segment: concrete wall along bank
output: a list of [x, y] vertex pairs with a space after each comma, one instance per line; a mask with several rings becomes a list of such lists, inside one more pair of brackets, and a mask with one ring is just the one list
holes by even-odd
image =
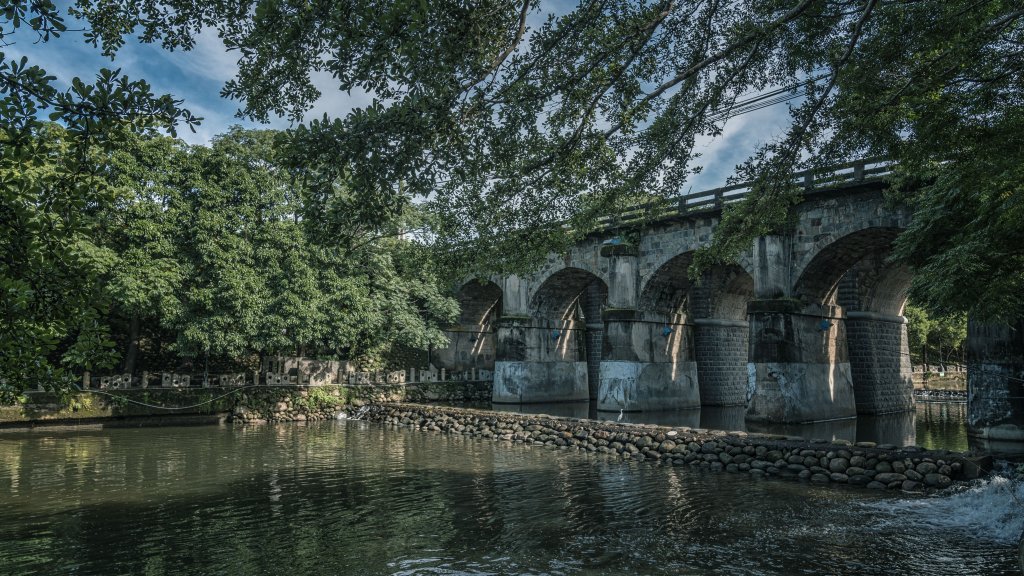
[[454, 408], [393, 404], [375, 404], [368, 407], [361, 419], [386, 424], [521, 443], [574, 449], [660, 465], [690, 465], [760, 477], [778, 477], [799, 479], [821, 484], [836, 483], [879, 489], [900, 489], [910, 491], [931, 491], [976, 478], [982, 474], [982, 464], [961, 454], [925, 451], [913, 448], [898, 449], [866, 443], [827, 443], [818, 441], [788, 440], [774, 436], [616, 423], [551, 417], [542, 415], [521, 415]]

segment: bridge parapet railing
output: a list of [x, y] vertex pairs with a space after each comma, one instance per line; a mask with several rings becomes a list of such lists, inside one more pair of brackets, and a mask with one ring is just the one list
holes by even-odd
[[[737, 202], [745, 198], [753, 188], [753, 182], [744, 182], [689, 194], [676, 199], [663, 198], [632, 207], [614, 216], [609, 216], [599, 220], [599, 229], [617, 228], [644, 221], [649, 221], [720, 209], [726, 205]], [[885, 158], [866, 158], [830, 166], [824, 169], [813, 169], [796, 172], [792, 175], [791, 183], [804, 189], [805, 193], [819, 192], [846, 185], [883, 180], [892, 174], [895, 163]]]

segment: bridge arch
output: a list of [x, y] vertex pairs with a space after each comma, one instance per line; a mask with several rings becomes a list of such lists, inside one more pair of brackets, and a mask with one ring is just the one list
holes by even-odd
[[660, 322], [675, 329], [665, 343], [676, 347], [669, 356], [676, 362], [690, 361], [697, 367], [694, 376], [698, 383], [700, 404], [710, 406], [736, 406], [746, 404], [749, 327], [746, 319], [748, 302], [754, 297], [754, 278], [741, 263], [715, 266], [705, 272], [697, 282], [690, 280], [688, 272], [695, 253], [689, 250], [667, 260], [651, 274], [641, 290], [638, 308], [640, 317], [650, 321]]
[[833, 297], [840, 279], [856, 264], [865, 258], [874, 255], [889, 255], [893, 242], [903, 229], [894, 227], [868, 227], [855, 230], [841, 236], [832, 236], [829, 242], [822, 240], [815, 243], [814, 249], [808, 252], [794, 268], [795, 281], [793, 295], [808, 304], [824, 304]]
[[819, 248], [800, 271], [793, 294], [808, 304], [826, 305], [835, 304], [842, 308], [844, 316], [845, 339], [836, 345], [844, 345], [848, 356], [857, 412], [864, 414], [879, 414], [905, 411], [913, 409], [911, 370], [906, 322], [902, 315], [913, 273], [909, 267], [901, 263], [889, 261], [893, 242], [902, 230], [898, 227], [868, 227], [848, 233]]
[[562, 357], [569, 361], [586, 363], [587, 385], [587, 399], [596, 401], [600, 376], [600, 366], [603, 356], [604, 327], [601, 316], [602, 310], [608, 300], [608, 286], [604, 279], [592, 270], [574, 267], [565, 267], [552, 272], [539, 284], [531, 299], [531, 310], [538, 321], [561, 333], [551, 339], [560, 344]]
[[608, 286], [604, 279], [593, 271], [575, 267], [562, 267], [537, 280], [535, 289], [530, 297], [530, 310], [535, 317], [549, 321], [563, 321], [571, 319], [576, 315], [584, 317], [588, 311], [597, 318], [588, 318], [592, 320], [600, 320], [600, 307], [607, 298]]
[[[601, 308], [607, 298], [608, 288], [604, 280], [592, 272], [581, 268], [561, 267], [546, 274], [538, 280], [530, 295], [528, 309], [525, 315], [508, 315], [499, 323], [497, 357], [492, 401], [502, 403], [532, 403], [582, 401], [595, 397], [600, 368], [602, 335]], [[592, 372], [594, 385], [590, 385]]]
[[497, 322], [501, 315], [503, 293], [499, 285], [491, 280], [471, 279], [460, 284], [454, 294], [460, 306], [460, 312], [455, 324], [447, 327], [444, 331], [449, 341], [448, 347], [431, 351], [431, 363], [440, 368], [444, 368], [450, 373], [455, 373], [476, 370], [493, 371], [496, 354], [495, 330]]
[[692, 262], [694, 251], [684, 252], [666, 260], [655, 270], [641, 287], [638, 302], [638, 309], [642, 316], [660, 320], [681, 323], [685, 322], [689, 292], [692, 287], [687, 271]]

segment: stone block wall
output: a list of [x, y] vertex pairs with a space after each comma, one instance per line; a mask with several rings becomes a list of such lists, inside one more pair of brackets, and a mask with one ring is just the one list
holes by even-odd
[[993, 453], [1020, 456], [1024, 449], [1024, 321], [1017, 321], [1010, 325], [984, 324], [969, 318], [967, 343], [968, 363], [968, 430], [970, 434], [981, 440], [983, 445]]
[[747, 322], [735, 322], [696, 320], [695, 325], [695, 352], [701, 403], [708, 406], [730, 406], [746, 404], [749, 328]]
[[895, 317], [890, 319], [874, 318], [862, 313], [849, 312], [846, 320], [847, 344], [857, 408], [857, 412], [863, 414], [881, 414], [913, 410], [913, 388], [906, 325], [902, 318]]
[[585, 323], [585, 344], [589, 389], [589, 396], [592, 401], [597, 399], [598, 388], [597, 384], [600, 380], [600, 367], [603, 356], [604, 325], [601, 320], [601, 310], [604, 299], [600, 283], [593, 282], [585, 289], [582, 300], [582, 306]]

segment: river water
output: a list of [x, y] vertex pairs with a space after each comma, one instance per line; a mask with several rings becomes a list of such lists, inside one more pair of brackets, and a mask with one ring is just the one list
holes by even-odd
[[355, 575], [612, 574], [1016, 574], [1016, 542], [1024, 521], [1019, 501], [1024, 495], [1020, 486], [1003, 479], [982, 482], [963, 491], [932, 497], [768, 480], [685, 467], [672, 468], [626, 462], [599, 455], [438, 434], [356, 421], [336, 421], [301, 425], [173, 427], [0, 435], [0, 575], [150, 575], [349, 574]]

